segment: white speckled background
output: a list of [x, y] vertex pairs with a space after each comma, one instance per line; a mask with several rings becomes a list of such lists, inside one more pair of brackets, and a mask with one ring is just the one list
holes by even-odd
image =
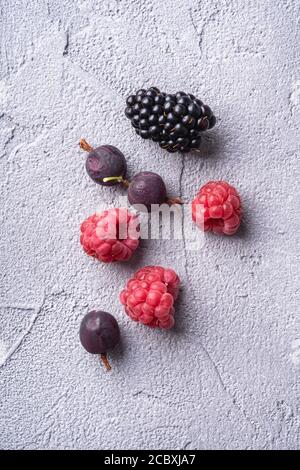
[[[151, 0], [48, 1], [1, 0], [0, 121], [1, 222], [0, 319], [0, 447], [7, 449], [192, 449], [231, 448], [296, 449], [299, 445], [300, 405], [299, 400], [300, 340], [299, 315], [299, 177], [300, 59], [299, 4], [298, 0], [237, 1]], [[109, 207], [115, 204], [120, 191], [94, 185], [84, 171], [84, 156], [76, 144], [83, 135], [94, 145], [108, 143], [118, 146], [127, 156], [130, 175], [141, 170], [155, 170], [163, 176], [171, 193], [189, 202], [200, 185], [210, 179], [226, 179], [240, 189], [245, 209], [244, 225], [237, 236], [230, 238], [207, 236], [201, 252], [185, 251], [183, 241], [146, 241], [132, 262], [122, 265], [105, 266], [85, 256], [78, 241], [79, 223], [102, 203]], [[156, 144], [137, 138], [123, 112], [125, 96], [137, 88], [153, 85], [171, 93], [182, 89], [193, 93], [209, 103], [218, 117], [218, 126], [207, 137], [201, 156], [164, 153]], [[182, 291], [176, 312], [177, 328], [169, 333], [149, 330], [130, 321], [123, 312], [116, 295], [135, 268], [154, 263], [174, 267], [182, 279]], [[78, 340], [78, 329], [82, 316], [93, 307], [103, 308], [118, 317], [123, 337], [122, 345], [110, 355], [114, 370], [109, 374], [99, 367], [98, 359], [84, 352]]]

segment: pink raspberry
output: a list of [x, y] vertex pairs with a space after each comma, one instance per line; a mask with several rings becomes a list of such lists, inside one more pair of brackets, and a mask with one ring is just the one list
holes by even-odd
[[242, 215], [242, 211], [240, 197], [236, 189], [224, 181], [210, 181], [201, 188], [192, 203], [192, 218], [201, 229], [205, 231], [213, 231], [214, 233], [232, 235], [236, 233], [240, 225]]
[[125, 311], [132, 320], [142, 323], [151, 327], [159, 327], [165, 329], [173, 328], [174, 322], [174, 315], [175, 311], [173, 305], [178, 295], [180, 280], [178, 276], [173, 270], [164, 268], [159, 266], [146, 266], [136, 272], [133, 278], [128, 281], [125, 289], [120, 294], [120, 301], [125, 307]]
[[92, 215], [81, 224], [81, 232], [80, 241], [86, 253], [104, 262], [124, 261], [128, 260], [139, 245], [139, 220], [137, 216], [124, 208], [108, 209], [102, 213]]

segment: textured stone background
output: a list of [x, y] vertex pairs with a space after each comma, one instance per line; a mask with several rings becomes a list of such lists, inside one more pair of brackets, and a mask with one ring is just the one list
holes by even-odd
[[[0, 448], [29, 449], [157, 448], [188, 449], [235, 448], [299, 448], [299, 386], [300, 342], [299, 319], [299, 172], [300, 63], [299, 2], [295, 0], [248, 1], [151, 0], [49, 1], [1, 0], [0, 163], [1, 172], [0, 371]], [[128, 160], [130, 174], [142, 170], [156, 170], [165, 178], [170, 193], [190, 200], [200, 185], [210, 179], [226, 179], [240, 189], [245, 209], [244, 225], [237, 236], [230, 238], [207, 236], [201, 252], [189, 251], [182, 241], [144, 241], [137, 257], [126, 265], [103, 266], [84, 255], [78, 243], [79, 223], [101, 205], [114, 206], [121, 191], [97, 187], [86, 175], [78, 141], [83, 135], [93, 144], [110, 143], [122, 149]], [[181, 156], [164, 153], [156, 144], [139, 140], [123, 115], [124, 97], [135, 89], [150, 85], [172, 92], [182, 89], [194, 93], [209, 103], [218, 117], [218, 126], [207, 136], [202, 155]], [[126, 319], [116, 296], [130, 274], [139, 266], [154, 263], [175, 267], [182, 279], [182, 292], [177, 307], [177, 329], [167, 333], [147, 329]], [[93, 306], [108, 310], [119, 319], [123, 337], [122, 346], [111, 354], [112, 373], [103, 372], [96, 358], [85, 353], [78, 341], [78, 329], [82, 316]]]

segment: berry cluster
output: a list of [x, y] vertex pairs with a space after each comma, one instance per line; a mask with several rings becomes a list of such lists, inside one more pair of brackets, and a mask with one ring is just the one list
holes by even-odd
[[202, 187], [192, 202], [192, 215], [193, 219], [200, 228], [205, 231], [212, 231], [218, 234], [233, 235], [238, 229], [240, 225], [242, 214], [241, 203], [239, 195], [235, 188], [224, 181], [210, 181]]
[[177, 151], [184, 152], [198, 149], [201, 142], [201, 133], [215, 126], [216, 119], [210, 108], [192, 94], [188, 94], [180, 91], [175, 94], [168, 94], [161, 92], [158, 88], [152, 87], [147, 90], [143, 89], [138, 90], [135, 95], [131, 95], [126, 99], [127, 106], [125, 110], [126, 117], [130, 119], [132, 125], [138, 135], [145, 139], [151, 139], [159, 144], [164, 149], [172, 153]]
[[173, 305], [178, 295], [180, 279], [172, 269], [165, 269], [159, 266], [146, 266], [136, 272], [133, 278], [128, 281], [125, 289], [121, 292], [120, 297], [121, 302], [125, 307], [126, 312], [131, 319], [151, 327], [159, 327], [165, 329], [171, 328], [174, 324], [174, 309]]
[[[130, 120], [138, 135], [145, 139], [152, 139], [169, 152], [198, 150], [201, 140], [201, 133], [214, 127], [216, 119], [210, 108], [194, 96], [183, 92], [172, 94], [163, 93], [154, 86], [147, 90], [141, 89], [134, 95], [128, 96], [125, 114]], [[180, 280], [175, 271], [158, 266], [147, 266], [137, 271], [120, 294], [120, 299], [128, 316], [133, 320], [153, 328], [168, 329], [174, 327], [174, 303], [178, 295]], [[168, 200], [165, 183], [158, 174], [145, 171], [136, 174], [129, 182], [126, 178], [127, 165], [123, 153], [114, 146], [104, 145], [93, 148], [82, 138], [79, 146], [89, 153], [86, 160], [86, 171], [97, 184], [104, 186], [123, 184], [127, 189], [129, 204], [142, 206], [149, 210], [164, 203], [181, 203], [179, 199]], [[82, 223], [80, 241], [86, 253], [104, 262], [127, 261], [138, 247], [140, 233], [138, 216], [123, 208], [116, 208], [92, 215]], [[201, 230], [232, 236], [238, 229], [241, 223], [242, 211], [240, 198], [237, 190], [225, 181], [211, 181], [201, 187], [192, 203], [192, 217]], [[121, 335], [116, 319], [106, 311], [90, 311], [83, 319], [80, 328], [80, 340], [84, 348], [91, 353], [100, 355], [106, 369], [110, 370], [106, 352], [118, 344]]]
[[129, 203], [134, 206], [138, 206], [138, 210], [149, 211], [153, 205], [160, 205], [164, 203], [171, 204], [179, 204], [182, 202], [177, 198], [168, 198], [165, 184], [161, 176], [153, 172], [145, 171], [138, 173], [129, 182], [126, 178], [126, 173], [127, 167], [125, 158], [122, 152], [118, 149], [110, 145], [104, 145], [94, 148], [89, 145], [85, 139], [81, 139], [80, 143], [80, 147], [88, 153], [86, 160], [86, 169], [88, 174], [94, 182], [103, 186], [112, 186], [118, 184], [123, 184], [128, 190], [127, 194]]
[[124, 208], [106, 210], [102, 213], [92, 215], [81, 224], [81, 232], [80, 241], [85, 252], [89, 255], [107, 263], [117, 261], [124, 261], [128, 260], [139, 245], [139, 220], [137, 216]]

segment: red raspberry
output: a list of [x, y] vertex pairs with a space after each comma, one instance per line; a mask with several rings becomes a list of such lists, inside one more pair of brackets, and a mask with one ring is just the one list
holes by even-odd
[[107, 263], [115, 261], [124, 261], [128, 260], [139, 245], [139, 220], [137, 216], [124, 208], [108, 209], [102, 213], [92, 215], [81, 224], [81, 232], [80, 241], [84, 249], [87, 254]]
[[192, 218], [201, 229], [205, 231], [212, 231], [219, 234], [233, 235], [238, 229], [240, 225], [242, 214], [241, 201], [238, 193], [235, 188], [224, 181], [210, 181], [201, 188], [192, 203]]
[[120, 301], [125, 307], [125, 311], [132, 320], [142, 323], [151, 327], [159, 327], [165, 329], [171, 328], [174, 324], [174, 315], [175, 311], [173, 305], [178, 295], [180, 280], [178, 276], [173, 270], [164, 268], [159, 266], [146, 266], [136, 272], [133, 278], [128, 281], [125, 289], [120, 294]]

